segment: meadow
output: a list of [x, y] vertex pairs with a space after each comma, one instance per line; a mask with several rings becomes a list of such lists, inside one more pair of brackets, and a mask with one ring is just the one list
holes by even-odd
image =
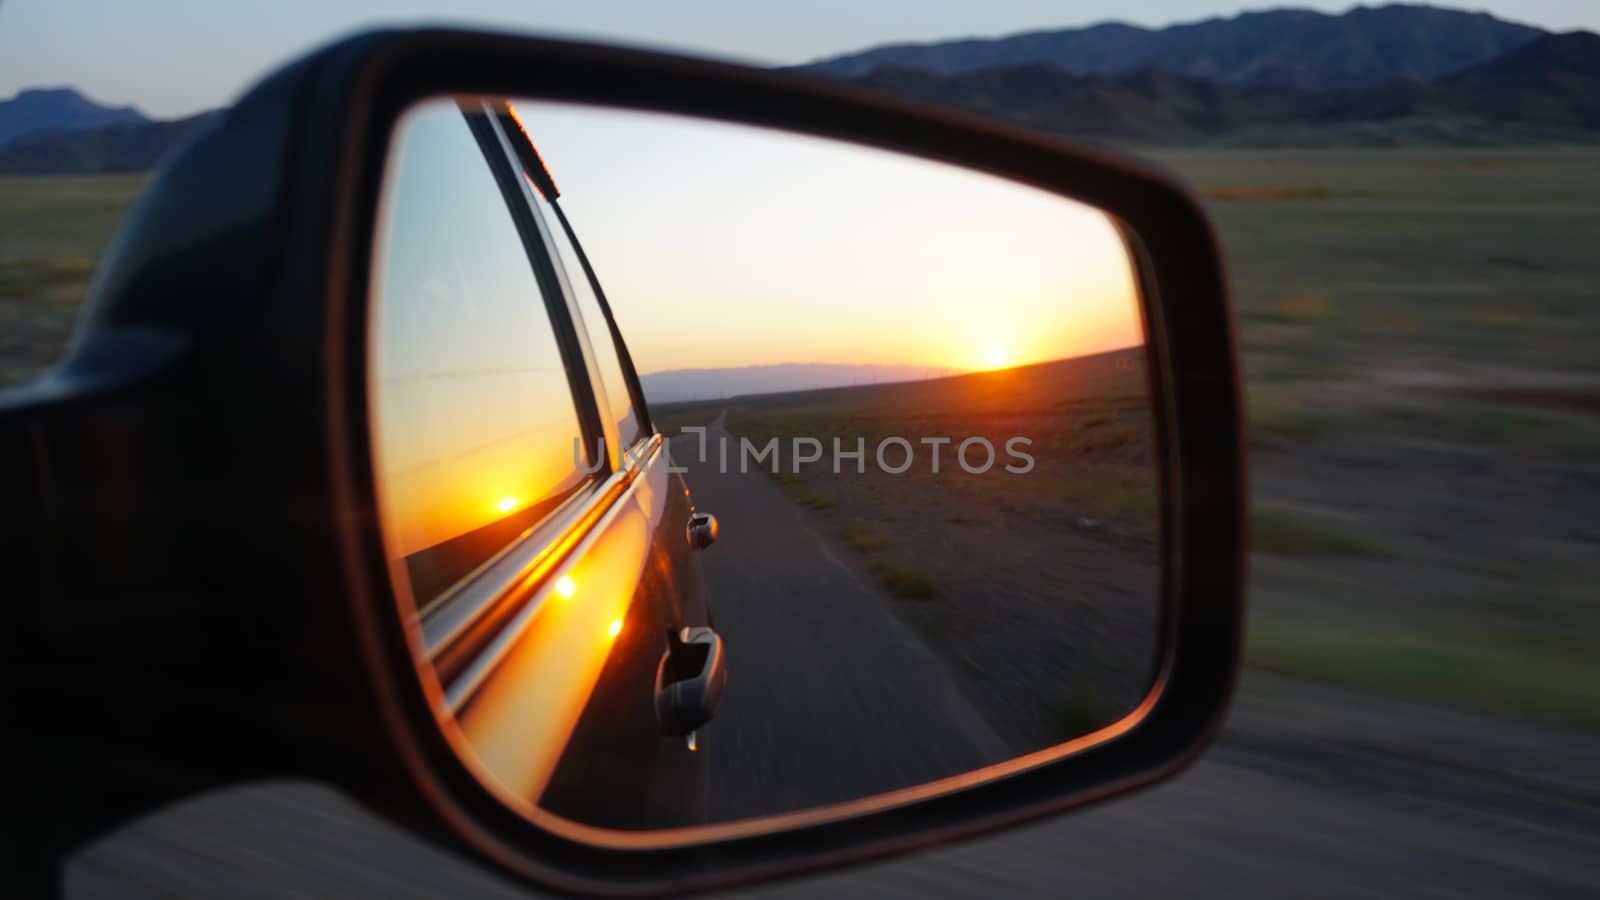
[[[1252, 666], [1423, 701], [1600, 729], [1600, 667], [1591, 640], [1600, 627], [1600, 338], [1600, 152], [1560, 148], [1483, 150], [1161, 151], [1144, 154], [1190, 181], [1215, 218], [1231, 269], [1248, 392], [1253, 490], [1252, 606], [1247, 659]], [[135, 177], [0, 180], [0, 383], [27, 380], [48, 365], [63, 348], [94, 264], [141, 181]], [[850, 512], [861, 497], [834, 494], [802, 478], [787, 489], [902, 604], [952, 591], [930, 564], [898, 556], [893, 526]], [[1149, 503], [1132, 482], [1058, 472], [1052, 496], [1083, 510], [1073, 518], [1127, 528]], [[728, 425], [758, 434], [817, 427], [838, 411], [734, 409]], [[667, 429], [711, 421], [718, 409], [672, 407], [657, 411]], [[972, 514], [953, 495], [942, 499], [945, 521]], [[1063, 719], [1094, 714], [1069, 708]]]
[[1231, 267], [1249, 399], [1253, 489], [1253, 572], [1248, 662], [1254, 666], [1389, 694], [1518, 717], [1600, 728], [1600, 666], [1590, 636], [1600, 631], [1600, 301], [1600, 157], [1595, 150], [1167, 151], [1154, 158], [1192, 182], [1214, 216]]
[[93, 269], [114, 234], [117, 224], [144, 182], [143, 176], [0, 178], [0, 386], [28, 380], [60, 357], [79, 311]]

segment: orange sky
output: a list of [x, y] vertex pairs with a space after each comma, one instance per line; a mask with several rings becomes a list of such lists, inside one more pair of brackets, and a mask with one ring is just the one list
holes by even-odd
[[1121, 238], [1106, 215], [1061, 197], [982, 174], [892, 153], [768, 130], [635, 112], [526, 102], [516, 104], [563, 192], [561, 200], [602, 281], [640, 372], [797, 362], [896, 364], [958, 369], [987, 368], [996, 355], [1012, 366], [1142, 343], [1132, 275]]
[[[563, 190], [562, 200], [599, 274], [640, 372], [801, 362], [896, 365], [963, 370], [1034, 363], [1138, 344], [1142, 340], [1132, 276], [1123, 243], [1111, 221], [1098, 211], [1047, 193], [941, 164], [794, 135], [645, 114], [522, 104], [519, 110]], [[380, 458], [393, 550], [407, 555], [538, 502], [571, 471], [577, 425], [557, 351], [510, 216], [452, 103], [438, 103], [408, 121], [429, 126], [411, 131], [393, 166], [386, 208], [401, 210], [386, 225], [379, 248], [378, 399]], [[392, 184], [407, 184], [397, 205]]]

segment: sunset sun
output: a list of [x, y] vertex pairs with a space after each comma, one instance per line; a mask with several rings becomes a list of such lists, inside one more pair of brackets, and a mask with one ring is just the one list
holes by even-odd
[[985, 367], [991, 369], [996, 369], [1005, 367], [1008, 363], [1008, 355], [1005, 348], [998, 345], [993, 345], [984, 353], [984, 359]]

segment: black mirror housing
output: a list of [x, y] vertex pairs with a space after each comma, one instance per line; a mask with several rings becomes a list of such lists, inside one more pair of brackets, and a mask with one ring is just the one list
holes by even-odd
[[[269, 77], [167, 163], [145, 191], [92, 286], [89, 309], [68, 359], [42, 383], [0, 395], [0, 479], [7, 479], [8, 572], [22, 573], [23, 641], [44, 651], [28, 715], [41, 724], [33, 762], [48, 775], [25, 801], [56, 809], [62, 825], [40, 853], [63, 853], [132, 816], [212, 786], [273, 776], [326, 780], [415, 831], [545, 887], [604, 895], [705, 889], [928, 846], [1095, 802], [1170, 777], [1196, 758], [1220, 728], [1239, 661], [1245, 577], [1245, 449], [1240, 380], [1226, 278], [1216, 238], [1196, 199], [1166, 175], [1134, 162], [998, 125], [789, 75], [632, 50], [452, 30], [364, 34], [323, 49]], [[365, 381], [369, 252], [388, 136], [408, 104], [446, 94], [512, 95], [687, 114], [836, 138], [973, 168], [1099, 206], [1124, 223], [1143, 291], [1163, 493], [1164, 647], [1155, 688], [1114, 736], [1016, 762], [956, 787], [710, 831], [688, 842], [533, 821], [504, 804], [451, 749], [420, 684], [388, 583], [374, 500]], [[722, 682], [702, 684], [703, 704]]]

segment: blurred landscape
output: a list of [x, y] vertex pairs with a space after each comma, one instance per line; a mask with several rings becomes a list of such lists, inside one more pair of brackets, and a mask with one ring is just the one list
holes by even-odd
[[[1116, 25], [858, 51], [802, 69], [1140, 155], [1189, 181], [1215, 219], [1231, 270], [1248, 395], [1252, 490], [1252, 572], [1246, 677], [1225, 738], [1189, 777], [1121, 804], [1004, 838], [872, 869], [876, 895], [991, 894], [1060, 891], [1067, 866], [1089, 896], [1162, 891], [1216, 895], [1401, 893], [1593, 896], [1600, 801], [1600, 653], [1600, 276], [1600, 37], [1553, 33], [1475, 13], [1386, 6], [1335, 16], [1286, 9], [1153, 30]], [[207, 120], [60, 122], [0, 141], [0, 271], [0, 384], [20, 384], [44, 371], [63, 351], [95, 263], [156, 158]], [[90, 855], [79, 876], [79, 895], [124, 896], [153, 852], [188, 857], [187, 887], [234, 885], [216, 872], [253, 872], [267, 821], [301, 822], [307, 859], [338, 842], [416, 868], [414, 883], [473, 896], [511, 896], [505, 886], [366, 824], [326, 795], [270, 789], [248, 796], [250, 812], [198, 806]], [[961, 627], [935, 599], [958, 582], [950, 561], [906, 551], [922, 526], [874, 479], [825, 484], [805, 473], [778, 481], [789, 498], [933, 645]], [[753, 437], [791, 435], [842, 415], [864, 436], [903, 427], [880, 402], [888, 385], [839, 394], [661, 404], [655, 415], [664, 432], [725, 418], [728, 431]], [[1049, 498], [1073, 505], [1069, 535], [1147, 554], [1150, 497], [1115, 477], [1075, 479], [1061, 473]], [[1124, 436], [1094, 450], [1111, 474], [1131, 463], [1130, 405], [1109, 405], [1104, 430]], [[308, 893], [397, 887], [343, 868], [318, 880], [283, 867]], [[972, 532], [1028, 510], [970, 512], [951, 495], [940, 516], [979, 515]], [[849, 872], [810, 887], [867, 891]], [[1068, 706], [1056, 721], [1083, 722], [1105, 712]], [[766, 889], [765, 897], [805, 894], [804, 883]], [[1088, 862], [1063, 862], [1062, 844], [1079, 848]]]
[[[1254, 666], [1455, 705], [1590, 728], [1600, 727], [1600, 669], [1589, 638], [1600, 624], [1600, 526], [1592, 512], [1600, 506], [1600, 255], [1592, 252], [1600, 218], [1600, 152], [1584, 148], [1166, 151], [1153, 157], [1195, 184], [1216, 219], [1232, 270], [1248, 385], [1253, 476], [1254, 571], [1250, 660]], [[139, 176], [0, 178], [0, 379], [17, 384], [39, 373], [62, 353], [96, 260], [142, 181]], [[735, 409], [731, 427], [772, 434], [794, 423]]]
[[[1217, 222], [1232, 271], [1249, 397], [1254, 516], [1247, 668], [1224, 737], [1193, 770], [1171, 783], [1103, 807], [945, 850], [741, 892], [751, 898], [1055, 896], [1067, 880], [1079, 896], [1593, 896], [1599, 847], [1600, 665], [1593, 653], [1600, 558], [1600, 358], [1600, 254], [1600, 153], [1588, 148], [1435, 149], [1165, 151], [1154, 157], [1192, 182]], [[68, 872], [69, 897], [234, 896], [245, 884], [308, 896], [507, 898], [530, 893], [423, 842], [318, 786], [272, 784], [211, 794], [129, 828], [81, 853]], [[26, 199], [47, 215], [5, 221], [6, 259], [1, 334], [29, 321], [31, 343], [7, 345], [10, 379], [36, 374], [64, 339], [90, 267], [138, 179], [0, 182], [0, 197]], [[656, 411], [664, 430], [739, 416], [733, 400]], [[845, 522], [836, 535], [851, 566], [868, 566], [892, 522], [861, 533]], [[805, 410], [750, 406], [742, 427], [776, 429]], [[796, 505], [806, 516], [842, 516], [860, 498], [832, 496], [829, 509]], [[760, 747], [710, 740], [710, 750], [761, 758]], [[859, 749], [837, 749], [841, 773], [856, 773]]]
[[[1248, 385], [1254, 493], [1252, 665], [1526, 718], [1600, 728], [1600, 668], [1589, 638], [1600, 624], [1600, 526], [1592, 512], [1600, 506], [1600, 255], [1592, 252], [1600, 218], [1600, 151], [1578, 148], [1488, 150], [1170, 151], [1153, 157], [1195, 184], [1216, 218], [1232, 269]], [[44, 370], [65, 347], [96, 259], [142, 182], [135, 176], [0, 179], [0, 376], [17, 384]], [[732, 427], [777, 434], [784, 421], [734, 411]]]
[[1172, 154], [1161, 158], [1199, 186], [1217, 220], [1232, 268], [1249, 394], [1255, 548], [1249, 657], [1251, 665], [1385, 693], [1591, 729], [1600, 728], [1600, 669], [1591, 642], [1600, 619], [1600, 383], [1600, 262], [1592, 251], [1600, 225], [1600, 155], [1588, 150]]
[[0, 386], [27, 381], [60, 358], [80, 310], [93, 269], [146, 178], [142, 175], [70, 177], [0, 178]]

